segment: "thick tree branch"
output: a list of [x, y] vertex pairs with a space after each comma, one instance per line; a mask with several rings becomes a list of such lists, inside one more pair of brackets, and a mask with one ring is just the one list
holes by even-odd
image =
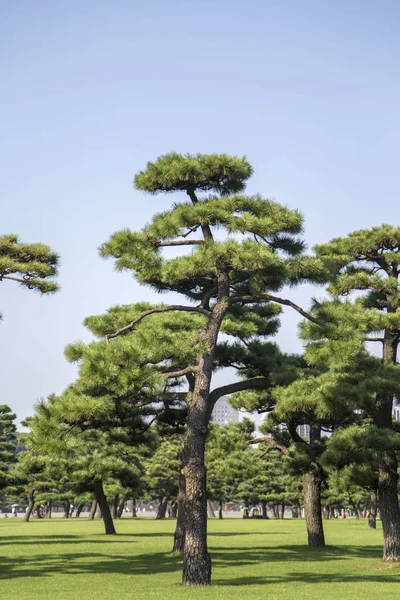
[[205, 241], [203, 240], [176, 240], [174, 241], [168, 241], [158, 242], [157, 245], [159, 247], [183, 246], [190, 245], [200, 245], [205, 243]]
[[288, 306], [294, 309], [306, 319], [319, 325], [319, 321], [292, 301], [288, 299], [278, 297], [268, 294], [261, 294], [253, 296], [248, 295], [238, 296], [233, 296], [229, 299], [231, 304], [244, 303], [242, 304], [254, 303], [262, 301], [262, 300], [276, 302], [276, 303]]
[[196, 366], [189, 366], [184, 369], [171, 372], [162, 373], [162, 375], [168, 378], [179, 377], [192, 373], [194, 373], [198, 371], [198, 367]]
[[209, 394], [208, 403], [208, 408], [209, 414], [211, 414], [215, 404], [218, 399], [225, 395], [233, 394], [233, 393], [247, 390], [256, 389], [268, 389], [271, 385], [271, 380], [267, 377], [260, 377], [247, 380], [235, 382], [234, 383], [225, 385], [215, 389]]
[[113, 338], [123, 335], [133, 330], [137, 324], [141, 322], [144, 318], [152, 314], [170, 312], [174, 311], [187, 312], [194, 312], [209, 316], [210, 312], [205, 309], [201, 307], [195, 307], [176, 305], [170, 305], [172, 306], [161, 307], [155, 308], [145, 311], [130, 323], [114, 332], [105, 336], [106, 343]]
[[252, 439], [249, 443], [249, 445], [252, 445], [262, 443], [268, 443], [270, 447], [270, 449], [273, 449], [277, 450], [283, 454], [287, 456], [292, 456], [292, 455], [288, 448], [285, 447], [279, 444], [271, 437], [267, 436], [263, 436], [263, 437]]
[[27, 285], [29, 284], [29, 279], [23, 279], [7, 275], [3, 275], [0, 277], [1, 281], [5, 279], [10, 280]]

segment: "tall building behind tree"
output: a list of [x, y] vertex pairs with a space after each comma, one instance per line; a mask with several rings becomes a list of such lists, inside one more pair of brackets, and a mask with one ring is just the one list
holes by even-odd
[[215, 404], [214, 408], [212, 412], [211, 420], [216, 423], [222, 426], [232, 423], [239, 422], [240, 418], [240, 414], [238, 410], [232, 407], [230, 404], [227, 396], [222, 396]]

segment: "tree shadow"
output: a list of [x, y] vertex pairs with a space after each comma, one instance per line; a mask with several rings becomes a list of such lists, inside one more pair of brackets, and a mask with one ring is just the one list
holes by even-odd
[[[26, 554], [17, 558], [2, 555], [0, 579], [7, 580], [25, 577], [34, 578], [44, 578], [59, 574], [117, 574], [129, 576], [162, 573], [177, 574], [181, 569], [182, 558], [169, 552], [155, 552], [138, 554], [130, 553], [129, 547], [136, 537], [148, 537], [148, 534], [121, 534], [114, 536], [99, 535], [99, 539], [93, 540], [93, 536], [83, 537], [75, 535], [47, 536], [28, 536], [21, 540], [6, 536], [2, 538], [10, 542], [30, 545], [55, 544], [54, 552], [43, 555], [39, 550], [33, 555]], [[397, 571], [392, 574], [364, 573], [358, 574], [311, 572], [304, 571], [304, 563], [329, 563], [354, 559], [370, 559], [379, 561], [381, 557], [381, 549], [379, 545], [361, 546], [349, 545], [314, 548], [304, 545], [282, 545], [275, 547], [265, 547], [225, 546], [213, 548], [210, 540], [213, 565], [219, 577], [213, 580], [213, 584], [226, 586], [259, 585], [295, 582], [308, 583], [348, 583], [367, 582], [394, 583], [399, 581]], [[62, 552], [62, 544], [79, 544], [79, 540], [88, 544], [109, 544], [113, 542], [123, 544], [128, 554], [114, 554], [111, 548], [107, 553], [95, 552]], [[225, 569], [244, 567], [257, 564], [265, 574], [247, 575], [226, 579], [221, 576]], [[276, 563], [286, 564], [293, 563], [292, 573], [284, 572], [278, 577]], [[151, 534], [151, 537], [170, 537], [172, 543], [172, 535], [167, 533]], [[9, 546], [5, 544], [3, 551]]]

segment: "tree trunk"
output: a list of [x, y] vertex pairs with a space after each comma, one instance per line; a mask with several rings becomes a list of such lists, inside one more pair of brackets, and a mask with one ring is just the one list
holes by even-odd
[[[396, 562], [400, 561], [400, 513], [398, 497], [398, 463], [395, 451], [388, 449], [384, 449], [379, 456], [378, 481], [378, 492], [379, 508], [382, 524], [384, 540], [383, 557], [384, 561]], [[389, 393], [379, 393], [376, 398], [376, 413], [375, 422], [378, 428], [392, 430], [393, 426], [392, 418], [393, 394]], [[398, 342], [396, 334], [387, 329], [384, 334], [383, 353], [383, 363], [396, 364]], [[396, 307], [388, 306], [388, 313], [396, 312]]]
[[171, 506], [171, 517], [173, 518], [177, 518], [178, 512], [178, 502], [176, 501], [174, 501]]
[[[209, 398], [217, 340], [222, 321], [229, 308], [229, 267], [222, 266], [218, 270], [218, 281], [217, 302], [213, 308], [202, 336], [207, 350], [196, 360], [196, 370], [194, 374], [194, 382], [188, 395], [187, 412], [187, 430], [183, 455], [183, 472], [186, 483], [185, 510], [185, 519], [186, 529], [182, 579], [184, 584], [193, 586], [202, 585], [207, 585], [211, 583], [211, 560], [207, 547], [207, 505], [206, 472], [204, 460], [207, 429], [213, 407]], [[204, 228], [202, 233], [206, 235]]]
[[368, 528], [371, 529], [376, 529], [376, 525], [377, 503], [377, 490], [375, 489], [371, 489], [370, 496], [370, 509], [368, 517]]
[[271, 510], [272, 508], [273, 515], [275, 519], [279, 519], [279, 513], [277, 509], [277, 506], [275, 505], [271, 505]]
[[102, 517], [102, 511], [99, 503], [97, 501], [97, 505], [95, 517], [99, 519], [103, 518]]
[[207, 403], [213, 367], [213, 359], [211, 355], [205, 355], [198, 362], [198, 371], [195, 378], [194, 389], [188, 404], [187, 431], [183, 453], [184, 473], [186, 485], [185, 506], [185, 522], [186, 526], [183, 571], [183, 583], [187, 585], [207, 585], [211, 583], [211, 560], [207, 547], [207, 505], [206, 470], [204, 461], [206, 436], [209, 417]]
[[95, 516], [97, 508], [97, 500], [94, 498], [92, 501], [92, 502], [89, 514], [89, 520], [93, 520]]
[[133, 498], [132, 507], [132, 517], [137, 517], [136, 502], [135, 498], [134, 500]]
[[42, 518], [42, 516], [40, 512], [40, 505], [38, 505], [40, 504], [36, 505], [36, 514], [37, 518], [40, 518], [38, 519]]
[[223, 503], [221, 499], [219, 502], [218, 517], [219, 519], [223, 519]]
[[118, 507], [119, 495], [115, 495], [112, 502], [112, 511], [111, 509], [112, 514], [112, 518], [115, 519], [117, 518], [118, 511]]
[[49, 519], [53, 518], [52, 517], [52, 507], [53, 503], [52, 500], [49, 500], [48, 504], [48, 508], [46, 517]]
[[174, 535], [173, 552], [177, 554], [183, 554], [184, 550], [185, 538], [185, 496], [186, 490], [185, 479], [181, 472], [179, 479], [179, 489], [178, 496], [176, 504], [178, 509], [177, 512], [177, 519], [175, 533]]
[[85, 505], [86, 504], [82, 503], [80, 504], [79, 504], [76, 510], [75, 517], [78, 518], [79, 518], [82, 511]]
[[35, 488], [30, 488], [28, 491], [28, 507], [25, 513], [24, 518], [24, 522], [28, 522], [32, 513], [34, 508], [35, 498]]
[[69, 518], [69, 513], [70, 503], [69, 501], [65, 501], [61, 504], [63, 505], [64, 513], [63, 517], [65, 518]]
[[126, 497], [122, 497], [124, 498], [121, 498], [118, 506], [117, 515], [117, 519], [122, 518], [123, 513], [125, 505], [126, 499]]
[[268, 518], [267, 511], [267, 503], [264, 499], [261, 503], [262, 509], [262, 517], [263, 519], [267, 519]]
[[169, 497], [166, 493], [160, 500], [156, 516], [156, 520], [164, 519], [166, 515], [168, 502]]
[[104, 491], [102, 482], [101, 478], [94, 481], [94, 489], [96, 497], [97, 502], [101, 510], [106, 534], [116, 534], [116, 532], [110, 510]]
[[212, 504], [213, 503], [209, 500], [207, 500], [207, 516], [210, 518], [215, 518], [215, 514]]
[[304, 506], [305, 515], [308, 538], [308, 543], [310, 546], [321, 547], [325, 546], [325, 544], [321, 509], [320, 488], [321, 480], [319, 475], [314, 473], [303, 473], [302, 480], [303, 484]]
[[285, 509], [285, 505], [283, 502], [281, 505], [281, 518], [283, 521], [284, 517]]

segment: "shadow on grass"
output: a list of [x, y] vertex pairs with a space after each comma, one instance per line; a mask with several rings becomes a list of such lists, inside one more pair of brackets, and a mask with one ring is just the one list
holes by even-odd
[[[332, 546], [321, 549], [300, 545], [286, 545], [275, 548], [255, 547], [250, 548], [230, 547], [219, 547], [211, 550], [214, 568], [221, 573], [222, 569], [235, 567], [239, 568], [257, 564], [265, 575], [248, 576], [225, 579], [214, 579], [213, 584], [231, 586], [270, 584], [294, 582], [313, 583], [340, 582], [345, 583], [364, 582], [399, 582], [397, 573], [382, 575], [364, 572], [357, 575], [305, 572], [303, 567], [304, 563], [319, 563], [357, 559], [371, 559], [379, 561], [381, 554], [380, 546]], [[0, 579], [7, 580], [24, 577], [43, 578], [58, 574], [120, 574], [128, 576], [141, 575], [150, 575], [158, 573], [178, 573], [181, 569], [181, 557], [165, 552], [158, 552], [143, 554], [121, 554], [93, 552], [56, 552], [49, 554], [41, 554], [39, 550], [36, 554], [13, 558], [5, 556], [0, 557], [1, 563]], [[80, 536], [46, 536], [47, 540], [43, 543], [59, 543], [61, 551], [64, 543], [72, 543], [69, 538], [75, 538]], [[285, 572], [278, 576], [276, 563], [281, 563], [281, 569], [285, 564], [299, 562], [299, 569], [291, 573]], [[117, 540], [123, 536], [106, 536], [95, 542], [106, 544], [117, 542], [131, 544], [130, 540]], [[25, 543], [40, 544], [40, 536], [30, 536]], [[89, 537], [85, 542], [92, 544], [93, 540]], [[76, 539], [74, 543], [80, 544]]]

